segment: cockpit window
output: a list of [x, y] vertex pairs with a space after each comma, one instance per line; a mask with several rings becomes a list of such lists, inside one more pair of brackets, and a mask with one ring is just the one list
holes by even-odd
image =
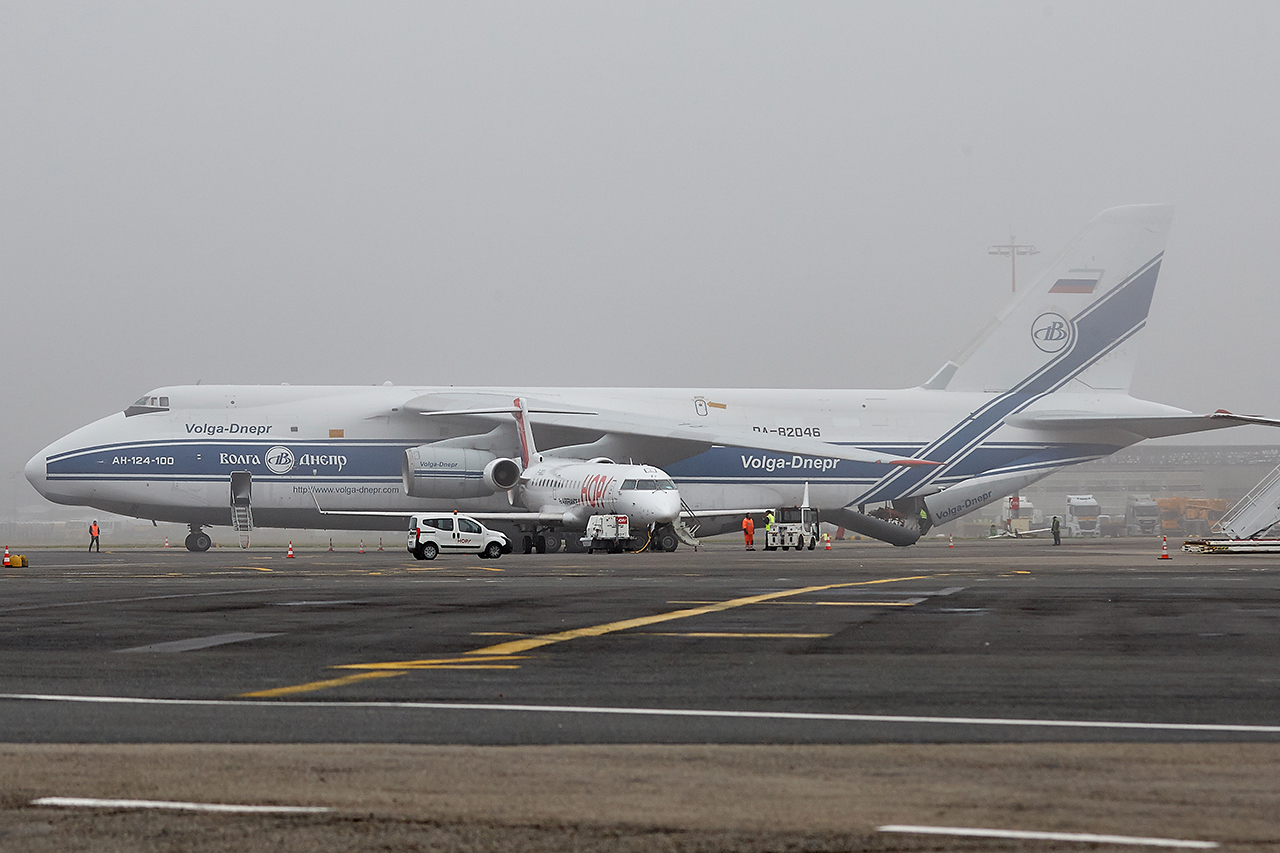
[[669, 479], [656, 480], [657, 489], [662, 490], [675, 490], [676, 488], [675, 484]]
[[625, 479], [621, 486], [621, 490], [636, 490], [636, 479]]
[[657, 486], [654, 480], [638, 480], [636, 486], [637, 490], [656, 490]]
[[144, 414], [169, 411], [170, 401], [168, 396], [146, 395], [124, 410], [124, 416], [129, 417]]

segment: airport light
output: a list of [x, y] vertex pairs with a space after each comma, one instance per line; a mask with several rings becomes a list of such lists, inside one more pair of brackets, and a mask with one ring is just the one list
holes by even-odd
[[997, 245], [989, 247], [989, 254], [1011, 257], [1011, 279], [1012, 291], [1016, 294], [1016, 257], [1020, 255], [1032, 255], [1040, 252], [1035, 246], [1027, 244], [1017, 244], [1015, 237], [1011, 235], [1010, 243]]

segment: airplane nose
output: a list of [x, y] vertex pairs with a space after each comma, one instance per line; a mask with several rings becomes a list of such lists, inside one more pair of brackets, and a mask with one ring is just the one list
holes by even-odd
[[44, 495], [47, 489], [46, 468], [46, 451], [42, 450], [30, 459], [24, 467], [24, 474], [26, 478], [37, 491]]
[[671, 492], [663, 492], [663, 516], [662, 520], [673, 522], [679, 518], [680, 512], [680, 500], [677, 493]]

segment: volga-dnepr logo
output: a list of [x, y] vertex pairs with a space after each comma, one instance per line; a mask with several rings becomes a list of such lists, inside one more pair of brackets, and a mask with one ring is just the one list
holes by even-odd
[[265, 463], [269, 471], [278, 475], [285, 474], [292, 470], [295, 464], [295, 456], [291, 450], [283, 446], [273, 446], [265, 453]]
[[1052, 312], [1046, 312], [1038, 316], [1032, 325], [1031, 336], [1036, 346], [1044, 352], [1052, 354], [1062, 351], [1070, 343], [1074, 333], [1073, 325], [1059, 314]]

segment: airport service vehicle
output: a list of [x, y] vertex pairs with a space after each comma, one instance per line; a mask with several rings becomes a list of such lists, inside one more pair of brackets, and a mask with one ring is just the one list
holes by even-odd
[[1160, 531], [1165, 535], [1207, 536], [1219, 530], [1220, 523], [1229, 506], [1227, 501], [1223, 499], [1191, 498], [1180, 496], [1172, 496], [1156, 499], [1160, 510]]
[[1122, 517], [1116, 516], [1114, 517], [1108, 514], [1100, 514], [1098, 517], [1098, 536], [1103, 537], [1118, 538], [1125, 536], [1125, 523]]
[[1002, 502], [1000, 519], [1002, 528], [1005, 532], [1026, 534], [1043, 523], [1043, 514], [1028, 498], [1018, 495], [1011, 495]]
[[770, 551], [779, 549], [786, 550], [793, 548], [798, 551], [805, 547], [813, 551], [819, 538], [819, 511], [807, 506], [791, 506], [776, 509], [774, 526], [765, 531], [764, 549]]
[[1068, 495], [1066, 499], [1066, 516], [1063, 526], [1066, 535], [1074, 537], [1088, 536], [1097, 537], [1100, 533], [1099, 523], [1100, 507], [1096, 500], [1090, 495]]
[[1125, 517], [1125, 532], [1127, 536], [1135, 536], [1154, 535], [1159, 531], [1160, 523], [1160, 505], [1148, 495], [1130, 494], [1127, 499]]
[[[609, 497], [607, 460], [644, 462], [670, 475], [674, 510], [655, 505], [646, 522], [673, 536], [684, 512], [697, 516], [705, 534], [733, 531], [740, 522], [729, 509], [797, 504], [808, 481], [814, 505], [831, 524], [897, 545], [911, 545], [929, 524], [944, 524], [993, 504], [1067, 465], [1098, 459], [1141, 440], [1252, 423], [1280, 425], [1280, 421], [1219, 411], [1204, 415], [1131, 397], [1128, 388], [1162, 263], [1172, 211], [1168, 206], [1140, 205], [1106, 210], [964, 350], [918, 387], [893, 390], [708, 388], [616, 388], [409, 386], [174, 386], [152, 390], [138, 402], [60, 438], [31, 457], [24, 475], [50, 501], [184, 524], [205, 544], [209, 526], [401, 529], [408, 514], [440, 510], [506, 514], [535, 541], [583, 528], [590, 514], [628, 514], [634, 526], [642, 514]], [[508, 413], [515, 398], [528, 401], [528, 415], [543, 443], [541, 469], [521, 459], [522, 434]], [[915, 522], [898, 525], [875, 515], [890, 509]], [[236, 508], [231, 507], [232, 476], [240, 475]], [[614, 469], [618, 485], [641, 474]], [[904, 319], [903, 346], [920, 346], [910, 333]], [[579, 469], [604, 480], [579, 481]], [[850, 360], [866, 359], [851, 345]], [[639, 356], [632, 376], [644, 375]]]
[[504, 553], [510, 553], [511, 546], [506, 536], [500, 532], [491, 530], [473, 518], [456, 513], [429, 513], [411, 516], [408, 534], [407, 550], [418, 560], [433, 560], [441, 553], [476, 554], [482, 558], [497, 559]]
[[580, 540], [580, 545], [590, 553], [600, 550], [619, 554], [625, 550], [633, 549], [637, 542], [632, 536], [628, 517], [624, 515], [593, 515], [588, 520], [585, 531]]

